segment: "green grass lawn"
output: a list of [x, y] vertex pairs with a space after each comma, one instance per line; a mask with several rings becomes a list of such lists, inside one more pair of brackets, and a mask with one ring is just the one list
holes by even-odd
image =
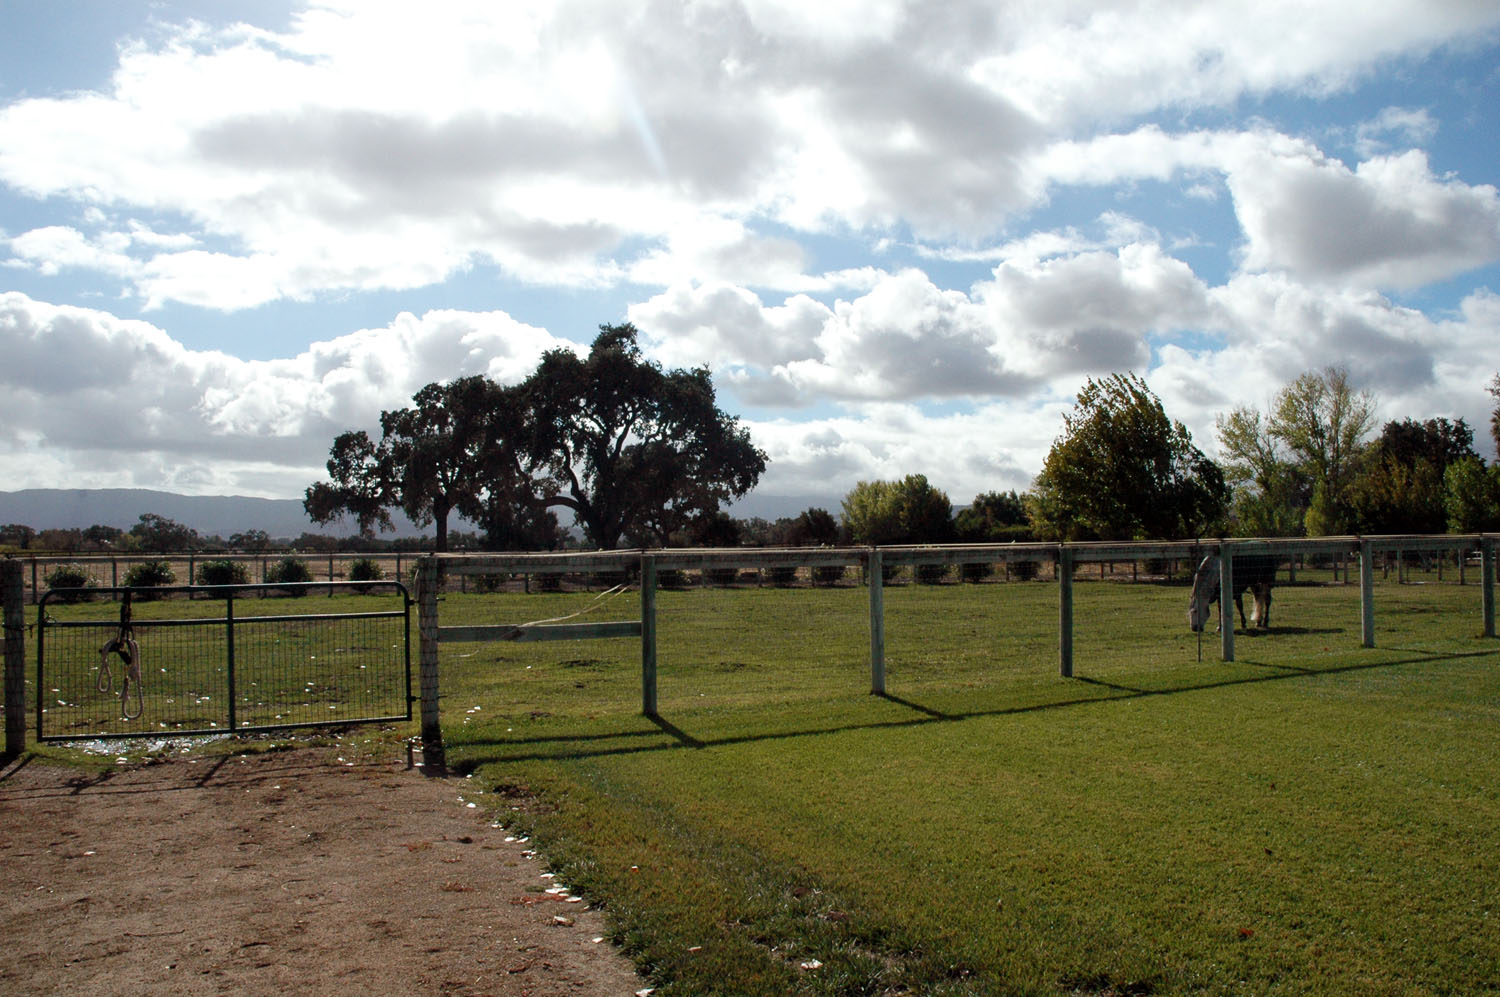
[[[1473, 994], [1500, 990], [1500, 647], [1482, 637], [1477, 585], [1378, 585], [1376, 650], [1360, 649], [1358, 587], [1321, 585], [1278, 588], [1270, 635], [1238, 635], [1236, 663], [1219, 662], [1217, 636], [1205, 640], [1200, 664], [1182, 587], [1087, 581], [1076, 586], [1075, 679], [1058, 678], [1056, 587], [1045, 583], [895, 587], [886, 591], [889, 696], [869, 696], [865, 589], [668, 591], [659, 597], [660, 720], [640, 717], [638, 642], [442, 645], [444, 731], [451, 761], [498, 791], [503, 816], [530, 835], [569, 885], [608, 907], [616, 934], [663, 994], [1190, 994]], [[585, 596], [447, 597], [442, 622], [521, 622], [576, 610]], [[632, 593], [593, 617], [630, 619], [639, 609]]]

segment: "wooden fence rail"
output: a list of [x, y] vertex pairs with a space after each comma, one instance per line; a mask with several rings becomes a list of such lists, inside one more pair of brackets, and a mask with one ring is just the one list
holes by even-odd
[[[1212, 555], [1220, 559], [1221, 585], [1232, 586], [1233, 557], [1247, 555], [1274, 555], [1283, 560], [1307, 556], [1357, 559], [1360, 565], [1362, 647], [1375, 647], [1373, 566], [1376, 555], [1391, 552], [1481, 554], [1483, 635], [1494, 638], [1495, 534], [1343, 537], [1127, 543], [1033, 543], [842, 548], [634, 550], [524, 554], [432, 554], [417, 561], [423, 753], [440, 762], [443, 750], [437, 703], [439, 685], [437, 645], [439, 641], [576, 639], [637, 637], [641, 640], [642, 713], [656, 717], [658, 708], [656, 591], [660, 571], [804, 567], [861, 567], [869, 590], [870, 692], [884, 695], [886, 684], [883, 581], [886, 569], [904, 565], [992, 564], [1051, 561], [1059, 587], [1059, 674], [1073, 677], [1073, 580], [1077, 564], [1164, 559], [1195, 561]], [[603, 624], [440, 627], [437, 622], [438, 579], [444, 575], [557, 574], [576, 572], [627, 572], [639, 570], [641, 617], [638, 621]], [[1234, 661], [1234, 626], [1221, 628], [1221, 660]]]

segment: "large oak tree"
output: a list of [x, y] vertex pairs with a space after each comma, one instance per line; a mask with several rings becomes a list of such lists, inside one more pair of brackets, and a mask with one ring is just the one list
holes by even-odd
[[721, 504], [748, 493], [766, 467], [766, 455], [753, 445], [746, 430], [716, 406], [715, 391], [707, 368], [665, 370], [642, 356], [633, 324], [602, 325], [586, 358], [564, 348], [546, 352], [534, 374], [521, 386], [531, 427], [528, 460], [549, 474], [539, 481], [543, 505], [570, 509], [592, 543], [605, 548], [616, 547], [623, 537], [666, 543], [673, 534], [718, 511]]
[[317, 523], [352, 514], [363, 532], [391, 528], [389, 508], [400, 507], [418, 524], [437, 524], [437, 550], [446, 550], [447, 517], [455, 511], [485, 527], [492, 548], [554, 547], [559, 539], [554, 508], [569, 508], [591, 542], [601, 547], [616, 547], [623, 537], [660, 542], [717, 514], [721, 504], [749, 492], [765, 468], [766, 455], [751, 444], [747, 431], [717, 407], [708, 369], [667, 371], [642, 356], [633, 325], [603, 326], [586, 358], [564, 348], [545, 353], [536, 371], [520, 385], [502, 387], [479, 375], [426, 386], [413, 397], [413, 407], [382, 413], [379, 442], [358, 429], [336, 437], [327, 466], [331, 480], [308, 488], [303, 506]]

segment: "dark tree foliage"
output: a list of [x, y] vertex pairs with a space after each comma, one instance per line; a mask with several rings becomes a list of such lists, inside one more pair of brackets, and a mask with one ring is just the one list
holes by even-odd
[[1445, 503], [1445, 475], [1449, 467], [1462, 460], [1478, 458], [1472, 446], [1473, 432], [1462, 418], [1453, 423], [1443, 417], [1420, 422], [1410, 419], [1388, 422], [1367, 456], [1365, 468], [1350, 486], [1350, 501], [1359, 533], [1441, 533], [1449, 520]]
[[585, 359], [564, 348], [546, 353], [536, 371], [522, 386], [530, 420], [528, 455], [531, 466], [548, 471], [539, 488], [544, 506], [569, 508], [593, 544], [607, 548], [616, 546], [622, 536], [653, 537], [662, 543], [700, 519], [714, 515], [723, 503], [747, 494], [765, 469], [766, 455], [751, 444], [747, 431], [715, 405], [715, 392], [707, 368], [666, 370], [642, 357], [634, 325], [603, 326]]
[[828, 510], [818, 507], [810, 507], [793, 519], [789, 520], [787, 529], [782, 541], [785, 545], [794, 546], [833, 545], [838, 543], [841, 535], [838, 522]]
[[162, 552], [193, 549], [199, 546], [201, 539], [196, 531], [189, 527], [157, 514], [147, 513], [141, 515], [139, 521], [129, 532], [138, 550]]
[[326, 524], [348, 513], [353, 517], [362, 536], [372, 536], [376, 527], [385, 530], [393, 529], [388, 509], [398, 502], [390, 483], [383, 453], [362, 429], [343, 433], [335, 438], [326, 467], [331, 481], [315, 483], [307, 489], [303, 507], [313, 522]]
[[1050, 450], [1032, 493], [1031, 520], [1041, 534], [1064, 539], [1160, 539], [1198, 535], [1224, 516], [1229, 494], [1222, 471], [1193, 444], [1185, 425], [1168, 419], [1159, 400], [1136, 374], [1113, 374], [1098, 382], [1090, 379], [1079, 394], [1074, 411], [1064, 417], [1064, 431]]
[[[398, 505], [417, 525], [435, 524], [435, 549], [448, 550], [448, 517], [455, 511], [477, 521], [490, 520], [503, 540], [512, 524], [495, 510], [500, 501], [526, 496], [516, 443], [525, 435], [517, 390], [499, 386], [479, 375], [442, 383], [427, 384], [413, 396], [414, 406], [381, 413], [382, 438], [376, 444], [362, 431], [347, 432], [336, 437], [327, 466], [331, 482], [314, 484], [307, 490], [304, 506], [313, 522], [326, 523], [345, 514], [353, 515], [362, 534], [393, 528], [388, 509]], [[524, 514], [510, 519], [530, 522]]]
[[398, 506], [419, 525], [436, 523], [436, 549], [448, 549], [447, 520], [454, 511], [483, 526], [488, 547], [503, 549], [553, 548], [564, 540], [553, 508], [569, 508], [594, 544], [614, 548], [624, 536], [661, 543], [718, 514], [721, 503], [748, 493], [765, 468], [765, 455], [751, 444], [747, 432], [717, 407], [707, 369], [665, 371], [642, 357], [633, 325], [604, 326], [586, 359], [562, 348], [548, 353], [524, 384], [504, 388], [479, 375], [426, 386], [413, 397], [413, 407], [381, 414], [381, 440], [374, 442], [362, 431], [345, 432], [335, 439], [327, 466], [330, 480], [308, 487], [303, 506], [315, 522], [326, 523], [345, 514], [353, 515], [363, 536], [392, 526], [388, 509]]
[[959, 541], [985, 543], [1029, 539], [1031, 533], [1024, 499], [1017, 491], [989, 492], [978, 495], [969, 507], [959, 511], [955, 519], [955, 530]]

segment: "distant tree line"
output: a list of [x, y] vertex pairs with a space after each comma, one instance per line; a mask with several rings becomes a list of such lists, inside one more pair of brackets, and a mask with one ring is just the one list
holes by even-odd
[[[859, 483], [844, 497], [838, 516], [820, 507], [778, 520], [731, 518], [720, 505], [750, 491], [766, 462], [739, 424], [717, 408], [707, 369], [665, 371], [641, 357], [633, 326], [603, 326], [586, 359], [562, 349], [548, 353], [525, 383], [504, 388], [480, 376], [427, 386], [416, 394], [413, 407], [382, 414], [380, 440], [354, 430], [335, 439], [328, 466], [331, 481], [309, 487], [304, 506], [317, 523], [352, 514], [360, 532], [340, 538], [310, 533], [280, 541], [257, 529], [214, 538], [149, 512], [130, 531], [104, 526], [39, 532], [21, 524], [0, 525], [0, 548], [67, 552], [266, 551], [288, 547], [309, 552], [555, 549], [569, 541], [552, 510], [568, 508], [590, 545], [692, 546], [973, 543], [1021, 540], [1139, 540], [1212, 535], [1271, 536], [1500, 531], [1500, 460], [1486, 464], [1464, 419], [1390, 420], [1374, 435], [1375, 398], [1354, 388], [1342, 367], [1305, 373], [1281, 389], [1265, 412], [1241, 406], [1216, 417], [1220, 461], [1209, 459], [1138, 376], [1122, 373], [1086, 382], [1030, 489], [986, 492], [960, 510], [923, 475]], [[436, 524], [436, 538], [380, 539], [374, 529], [390, 527], [389, 509], [398, 507], [421, 525]], [[1500, 456], [1500, 376], [1498, 372], [1485, 388], [1495, 402], [1488, 431]], [[482, 533], [447, 531], [446, 520], [453, 511], [482, 526]]]

